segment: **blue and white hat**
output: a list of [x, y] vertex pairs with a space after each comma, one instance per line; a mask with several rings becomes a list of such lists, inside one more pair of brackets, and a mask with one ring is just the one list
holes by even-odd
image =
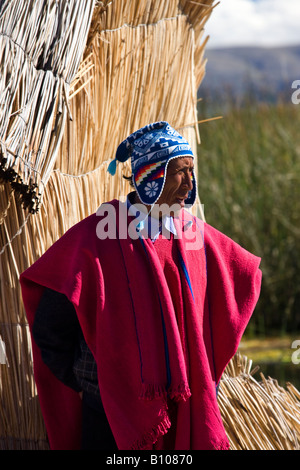
[[[115, 159], [111, 162], [108, 168], [109, 173], [115, 175], [117, 162], [124, 162], [131, 157], [131, 162], [134, 186], [142, 203], [148, 205], [153, 205], [159, 198], [163, 190], [167, 172], [167, 167], [170, 160], [176, 158], [185, 156], [194, 158], [192, 150], [189, 144], [177, 131], [172, 128], [168, 122], [160, 121], [148, 125], [136, 131], [124, 140], [119, 146], [117, 150]], [[194, 172], [192, 172], [193, 186], [185, 203], [190, 206], [194, 204], [196, 197], [196, 182]]]

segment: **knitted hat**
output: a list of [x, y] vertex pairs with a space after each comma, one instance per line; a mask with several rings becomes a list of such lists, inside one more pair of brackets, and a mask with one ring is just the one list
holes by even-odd
[[[165, 121], [160, 121], [148, 125], [136, 131], [124, 140], [119, 146], [117, 150], [115, 159], [109, 164], [108, 171], [113, 175], [115, 175], [117, 162], [125, 162], [130, 156], [131, 162], [134, 186], [143, 204], [152, 205], [157, 201], [161, 194], [165, 183], [168, 163], [172, 159], [185, 156], [194, 158], [192, 150], [187, 141]], [[196, 196], [196, 183], [194, 171], [192, 173], [193, 187], [189, 194], [185, 204], [190, 205], [194, 204]]]

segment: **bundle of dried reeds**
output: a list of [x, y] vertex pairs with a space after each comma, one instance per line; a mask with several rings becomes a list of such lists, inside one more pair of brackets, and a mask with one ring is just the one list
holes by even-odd
[[[40, 449], [47, 448], [46, 436], [33, 376], [31, 345], [27, 321], [24, 310], [18, 282], [19, 273], [38, 256], [37, 251], [40, 247], [33, 243], [32, 237], [28, 236], [28, 219], [31, 215], [26, 215], [24, 210], [15, 198], [10, 187], [7, 183], [1, 186], [1, 199], [3, 210], [2, 224], [0, 226], [1, 260], [0, 265], [0, 335], [5, 347], [6, 355], [0, 365], [0, 449]], [[9, 232], [15, 234], [12, 241], [8, 243]]]
[[189, 24], [192, 26], [193, 33], [195, 37], [195, 75], [197, 87], [200, 85], [204, 72], [203, 54], [208, 37], [204, 40], [205, 25], [213, 10], [219, 3], [219, 1], [213, 6], [214, 0], [182, 0], [178, 1], [170, 0], [166, 0], [162, 2], [149, 1], [129, 2], [118, 0], [111, 1], [107, 0], [103, 2], [98, 2], [98, 6], [96, 4], [95, 11], [98, 7], [98, 14], [94, 18], [90, 30], [88, 42], [92, 39], [95, 33], [105, 30], [112, 30], [117, 28], [121, 25], [126, 24], [134, 27], [143, 24], [154, 24], [162, 18], [173, 18], [181, 14], [185, 15]]
[[231, 450], [300, 450], [300, 392], [291, 384], [287, 382], [287, 389], [279, 386], [277, 381], [272, 378], [266, 379], [262, 373], [260, 382], [253, 377], [256, 371], [251, 371], [252, 361], [238, 353], [229, 364], [221, 380], [218, 397], [219, 405], [225, 427], [231, 446]]
[[17, 2], [7, 0], [0, 3], [0, 101], [1, 105], [0, 124], [0, 177], [11, 182], [12, 188], [22, 194], [23, 203], [32, 211], [36, 210], [40, 194], [49, 177], [52, 170], [68, 110], [68, 93], [69, 85], [77, 71], [85, 47], [94, 5], [94, 0], [79, 2], [75, 0], [55, 2], [49, 0], [37, 1], [21, 0]]

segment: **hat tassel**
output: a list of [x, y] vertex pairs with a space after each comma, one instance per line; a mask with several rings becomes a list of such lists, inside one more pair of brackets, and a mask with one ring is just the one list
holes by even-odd
[[112, 160], [109, 165], [107, 170], [111, 175], [115, 175], [116, 172], [117, 162], [116, 158]]

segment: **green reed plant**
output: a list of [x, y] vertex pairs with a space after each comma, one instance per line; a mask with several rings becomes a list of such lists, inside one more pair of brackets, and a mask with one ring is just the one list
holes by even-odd
[[[270, 105], [249, 102], [244, 106], [239, 108], [233, 104], [227, 109], [223, 119], [202, 124], [200, 129], [201, 143], [198, 148], [199, 194], [204, 207], [206, 221], [228, 235], [250, 251], [262, 257], [263, 282], [261, 296], [254, 315], [247, 330], [248, 334], [282, 334], [300, 332], [300, 141], [300, 107], [289, 103]], [[205, 102], [199, 109], [200, 119], [205, 113]]]

